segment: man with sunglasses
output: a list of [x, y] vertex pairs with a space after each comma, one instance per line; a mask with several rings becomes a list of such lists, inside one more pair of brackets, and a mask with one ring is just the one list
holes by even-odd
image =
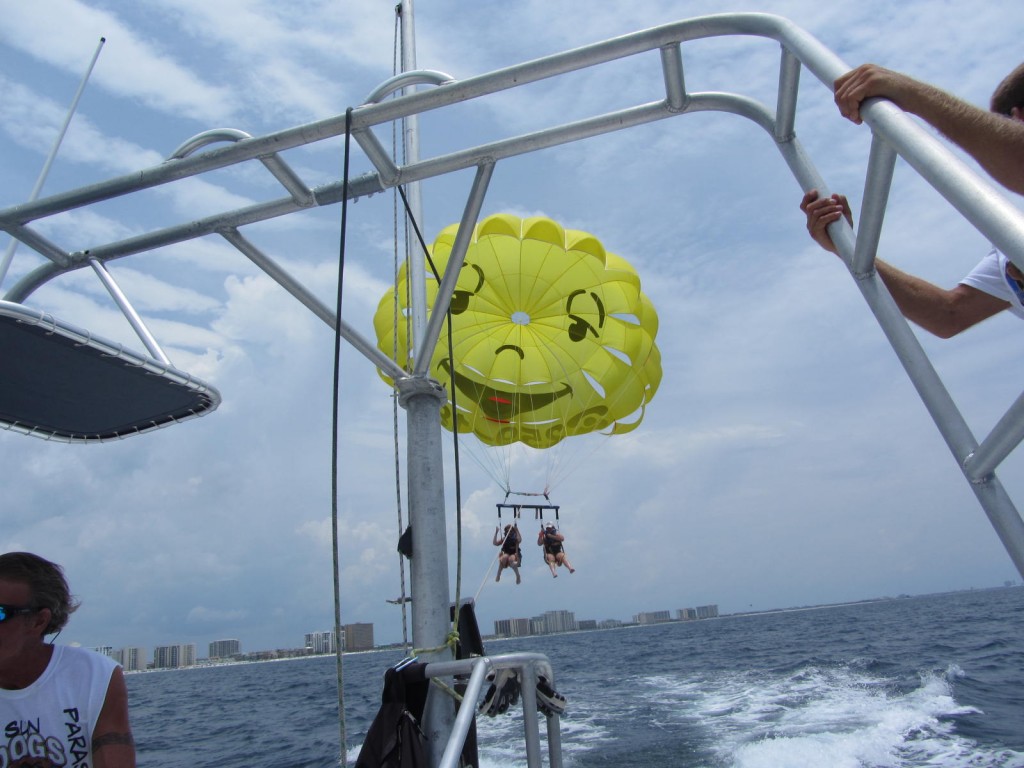
[[[886, 97], [906, 111], [920, 116], [972, 155], [994, 178], [1009, 189], [1024, 194], [1024, 64], [1019, 65], [999, 84], [992, 96], [989, 113], [928, 84], [872, 64], [865, 64], [841, 76], [835, 83], [835, 100], [843, 116], [860, 125], [860, 106], [865, 98]], [[950, 291], [875, 259], [876, 268], [902, 313], [911, 321], [941, 338], [948, 338], [1008, 308], [1019, 317], [1024, 318], [1024, 275], [1005, 255], [994, 249]], [[800, 205], [807, 217], [807, 228], [812, 238], [827, 251], [838, 253], [826, 227], [844, 216], [852, 225], [852, 215], [845, 196], [820, 197], [816, 189], [805, 194]]]
[[44, 643], [44, 636], [59, 633], [78, 606], [72, 597], [61, 567], [31, 553], [15, 552], [0, 555], [0, 765], [66, 766], [87, 765], [97, 768], [135, 768], [135, 750], [129, 723], [126, 686], [122, 670], [112, 659], [82, 648]]

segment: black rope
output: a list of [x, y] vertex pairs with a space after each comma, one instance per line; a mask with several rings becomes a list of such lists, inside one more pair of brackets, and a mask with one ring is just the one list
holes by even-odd
[[346, 110], [341, 217], [334, 345], [334, 364], [332, 398], [332, 445], [331, 478], [333, 554], [333, 575], [335, 599], [335, 639], [337, 675], [339, 722], [341, 746], [340, 765], [344, 767], [347, 763], [347, 751], [341, 645], [340, 576], [338, 509], [338, 473], [339, 457], [338, 453], [340, 382], [341, 326], [344, 267], [346, 244], [352, 107]]

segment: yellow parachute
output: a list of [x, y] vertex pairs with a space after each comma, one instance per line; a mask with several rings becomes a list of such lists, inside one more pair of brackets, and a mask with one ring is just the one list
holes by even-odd
[[[525, 219], [503, 214], [490, 216], [476, 226], [451, 303], [454, 365], [449, 362], [446, 336], [443, 332], [430, 363], [430, 374], [446, 387], [449, 399], [441, 414], [443, 426], [451, 431], [456, 411], [459, 432], [472, 432], [486, 445], [507, 445], [518, 441], [534, 448], [549, 448], [568, 436], [597, 431], [618, 434], [636, 429], [662, 378], [660, 354], [655, 343], [658, 321], [654, 307], [641, 290], [640, 277], [627, 261], [610, 252], [590, 233], [565, 229], [553, 220], [539, 217]], [[381, 300], [374, 318], [379, 348], [403, 366], [408, 367], [407, 271], [404, 265], [399, 273], [397, 291], [389, 291]], [[451, 225], [439, 234], [430, 250], [438, 274], [444, 274], [459, 225]], [[433, 309], [439, 282], [428, 269], [427, 303]], [[400, 303], [396, 314], [395, 292]]]

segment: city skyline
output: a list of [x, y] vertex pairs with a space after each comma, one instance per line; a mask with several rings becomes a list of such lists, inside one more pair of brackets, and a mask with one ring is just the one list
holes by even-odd
[[208, 655], [204, 657], [197, 656], [197, 642], [161, 644], [154, 647], [151, 657], [153, 661], [147, 661], [148, 653], [146, 648], [141, 646], [126, 646], [118, 648], [110, 645], [92, 646], [92, 650], [115, 659], [127, 671], [188, 667], [197, 665], [198, 661], [226, 661], [238, 656], [259, 656], [269, 654], [308, 655], [320, 655], [337, 652], [336, 636], [340, 635], [342, 649], [348, 653], [375, 649], [373, 623], [353, 623], [341, 626], [337, 634], [333, 630], [305, 632], [303, 645], [296, 647], [257, 650], [244, 652], [239, 638], [220, 639], [208, 642]]
[[[1006, 580], [1000, 585], [915, 595], [906, 594], [869, 598], [859, 600], [726, 613], [719, 613], [717, 605], [711, 604], [690, 608], [674, 609], [676, 616], [672, 618], [670, 610], [647, 611], [634, 614], [631, 621], [615, 619], [575, 619], [574, 612], [563, 609], [552, 610], [531, 618], [507, 618], [494, 620], [494, 634], [482, 634], [482, 640], [501, 640], [580, 631], [596, 631], [649, 626], [666, 623], [684, 623], [714, 619], [728, 619], [760, 614], [793, 613], [852, 605], [962, 592], [982, 591], [1024, 586], [1021, 580]], [[303, 647], [263, 649], [239, 653], [243, 658], [238, 663], [335, 654], [334, 648], [314, 653], [308, 642], [311, 635], [333, 635], [330, 630], [305, 634], [307, 642]], [[548, 615], [559, 615], [562, 621], [571, 623], [572, 627], [551, 631], [531, 631], [538, 627], [537, 620], [543, 621]], [[110, 656], [121, 663], [120, 654], [131, 651], [144, 656], [146, 649], [137, 647], [116, 648], [109, 646], [91, 647], [94, 651]], [[402, 647], [401, 643], [392, 642], [343, 652], [383, 651]], [[525, 632], [504, 634], [498, 631], [498, 624], [509, 627], [516, 625], [528, 628]], [[200, 662], [211, 662], [211, 657], [197, 657], [193, 652], [194, 666], [205, 666]], [[144, 671], [155, 669], [152, 665], [135, 668], [123, 665], [126, 671]], [[210, 647], [219, 642], [240, 643], [238, 639], [211, 641]], [[372, 625], [347, 625], [369, 627], [372, 636]], [[217, 660], [226, 663], [236, 663], [230, 660]]]
[[[750, 614], [794, 611], [850, 604], [887, 600], [907, 597], [992, 589], [1024, 585], [1024, 580], [1016, 579], [1005, 579], [999, 584], [977, 587], [973, 586], [964, 588], [912, 594], [884, 595], [843, 601], [775, 607], [736, 611], [722, 613], [715, 617], [738, 616]], [[625, 625], [636, 623], [637, 616], [644, 613], [653, 614], [659, 611], [639, 611], [630, 615], [630, 619], [607, 617], [600, 619], [586, 619], [581, 621], [607, 622]], [[123, 648], [134, 647], [128, 644], [116, 644], [104, 643], [97, 645], [82, 643], [69, 637], [68, 644], [81, 645], [95, 649], [119, 647]], [[402, 640], [390, 640], [374, 647], [380, 648], [401, 647]], [[294, 650], [300, 646], [281, 646], [276, 648], [263, 648], [256, 652]], [[507, 617], [482, 620], [478, 614], [477, 619], [481, 627], [488, 620], [493, 627], [493, 622], [512, 619]], [[213, 644], [217, 640], [191, 641], [196, 646]], [[318, 630], [315, 634], [332, 635], [332, 630]], [[675, 611], [697, 610], [699, 606], [692, 609], [661, 609], [662, 613], [666, 610]], [[341, 627], [365, 624], [367, 622], [353, 622]], [[717, 612], [719, 604], [709, 604], [704, 607], [713, 607]], [[564, 611], [569, 609], [552, 609], [552, 611]], [[305, 633], [303, 638], [308, 638], [311, 633]], [[532, 617], [523, 619], [529, 621]], [[370, 621], [370, 626], [376, 626]], [[492, 636], [484, 634], [485, 638]]]

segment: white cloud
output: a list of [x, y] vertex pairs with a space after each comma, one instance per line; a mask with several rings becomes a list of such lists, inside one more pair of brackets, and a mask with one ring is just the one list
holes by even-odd
[[27, 53], [66, 71], [81, 75], [101, 37], [107, 39], [94, 73], [95, 83], [119, 96], [140, 100], [145, 106], [167, 113], [181, 114], [194, 119], [219, 121], [228, 118], [234, 110], [235, 100], [230, 89], [208, 83], [176, 60], [172, 46], [166, 43], [160, 44], [139, 34], [115, 14], [72, 0], [50, 0], [44, 13], [26, 4], [16, 3], [5, 10], [5, 23], [1, 34], [8, 45], [19, 47]]
[[222, 624], [230, 622], [237, 622], [246, 619], [248, 615], [247, 611], [234, 609], [213, 609], [202, 606], [197, 606], [189, 611], [186, 618], [187, 624]]
[[[597, 449], [565, 447], [571, 467], [552, 494], [578, 572], [555, 592], [532, 539], [535, 519], [521, 522], [527, 542], [523, 585], [493, 593], [493, 526], [504, 491], [462, 451], [463, 595], [480, 593], [480, 622], [567, 606], [581, 617], [627, 617], [636, 611], [715, 601], [727, 610], [907, 591], [903, 585], [981, 584], [1014, 577], [1009, 563], [842, 264], [809, 243], [797, 204], [800, 194], [767, 136], [733, 117], [700, 113], [502, 163], [495, 170], [484, 212], [542, 213], [595, 235], [636, 266], [658, 311], [665, 378], [640, 430]], [[333, 334], [217, 235], [109, 264], [175, 363], [220, 388], [225, 403], [211, 416], [123, 443], [91, 447], [61, 446], [0, 432], [5, 484], [5, 546], [43, 550], [63, 563], [89, 600], [67, 634], [87, 645], [208, 641], [236, 628], [248, 649], [296, 645], [299, 633], [328, 625], [331, 584], [329, 479]], [[181, 0], [103, 6], [60, 1], [42, 11], [30, 3], [13, 3], [4, 22], [0, 163], [6, 172], [0, 207], [21, 203], [32, 185], [99, 33], [110, 38], [44, 193], [67, 190], [155, 165], [189, 136], [225, 123], [257, 135], [344, 111], [391, 74], [392, 8], [375, 2], [216, 3]], [[1016, 5], [974, 7], [912, 3], [821, 4], [807, 0], [739, 0], [736, 9], [778, 12], [805, 26], [851, 64], [866, 58], [910, 70], [979, 101], [1019, 56], [1018, 34]], [[346, 348], [340, 369], [342, 565], [352, 619], [376, 622], [378, 640], [398, 639], [397, 612], [383, 601], [398, 596], [396, 497], [408, 504], [405, 446], [400, 441], [396, 481], [391, 391], [361, 357]], [[466, 77], [692, 14], [719, 12], [717, 2], [520, 3], [513, 23], [497, 22], [491, 6], [446, 2], [419, 8], [419, 64]], [[588, 111], [659, 98], [658, 56], [518, 94], [423, 119], [425, 154], [571, 119]], [[255, 161], [245, 167], [39, 222], [40, 230], [67, 249], [81, 249], [285, 194]], [[955, 282], [985, 246], [899, 166], [881, 246], [887, 259], [945, 285]], [[1021, 347], [1015, 318], [998, 318], [949, 343], [924, 340], [972, 424], [988, 428], [1019, 391]], [[349, 206], [344, 317], [370, 338], [372, 313], [391, 281], [392, 197], [381, 194]], [[341, 219], [336, 206], [245, 228], [243, 233], [333, 308]], [[826, 90], [805, 73], [796, 128], [829, 184], [859, 205], [869, 134], [839, 118]], [[763, 98], [777, 77], [778, 45], [721, 40], [684, 49], [687, 84], [696, 89], [739, 87]], [[32, 299], [62, 319], [140, 347], [89, 269], [44, 286]], [[427, 238], [461, 217], [471, 173], [424, 184]], [[288, 151], [287, 160], [311, 185], [339, 180], [342, 143], [334, 140], [317, 149]], [[443, 433], [451, 579], [456, 578], [452, 436]], [[518, 455], [510, 464], [520, 488], [544, 487], [548, 461]], [[149, 597], [116, 623], [99, 621], [127, 594]], [[41, 260], [22, 246], [11, 274], [18, 277]], [[1003, 474], [1012, 495], [1024, 484], [1016, 456]], [[270, 599], [302, 612], [278, 617], [256, 609]], [[644, 95], [623, 93], [651, 69], [655, 79]]]

